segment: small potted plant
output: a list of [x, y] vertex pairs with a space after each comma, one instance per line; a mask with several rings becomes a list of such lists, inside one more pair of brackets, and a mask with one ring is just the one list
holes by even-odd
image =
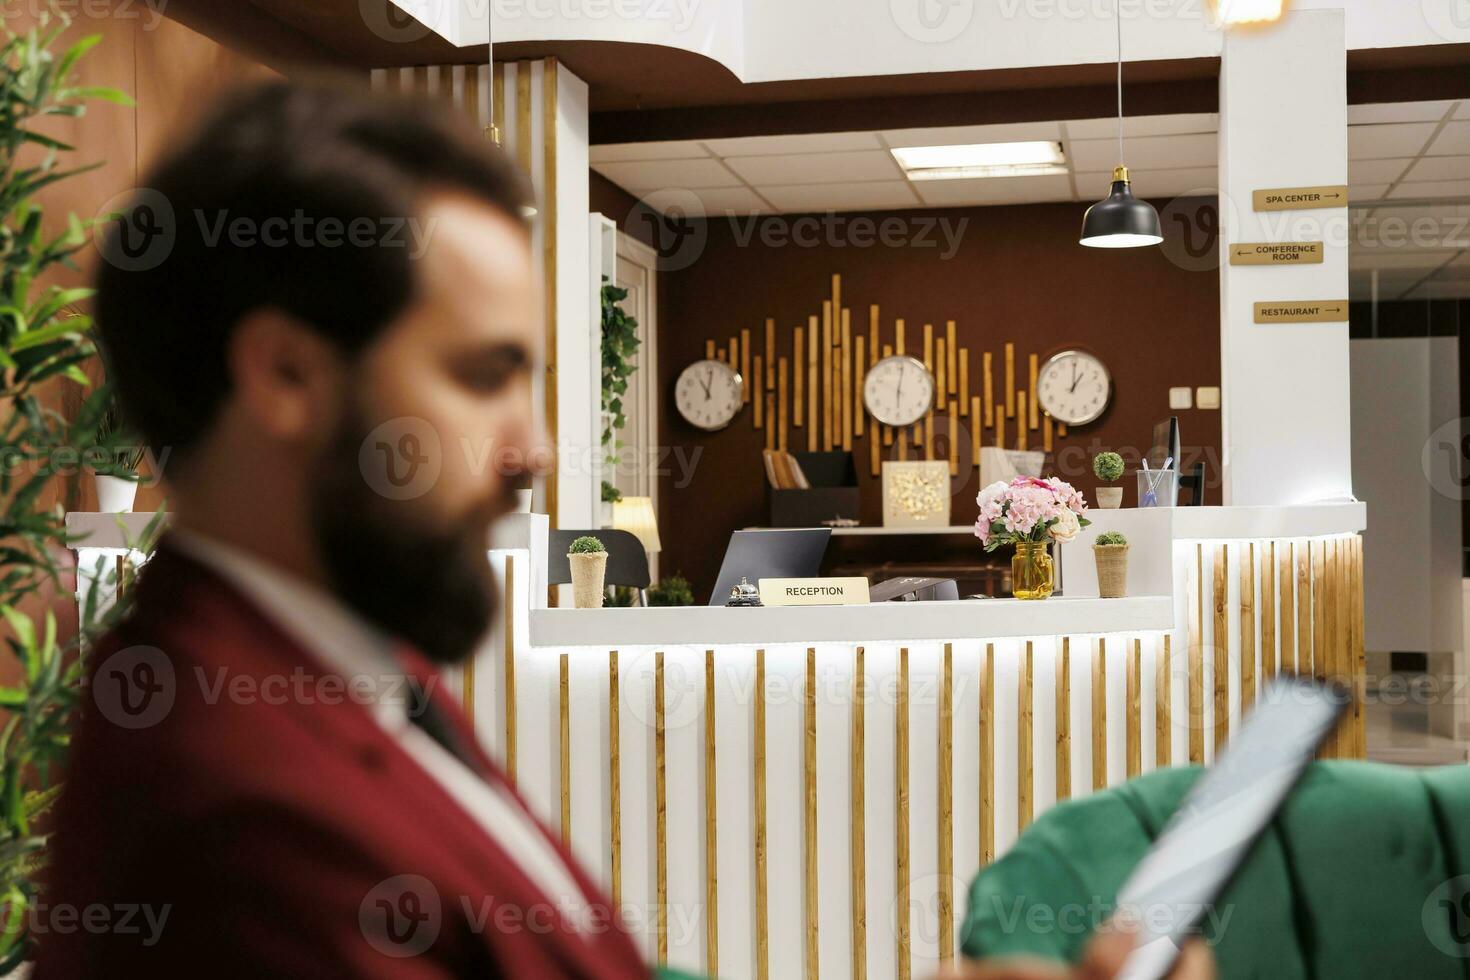
[[[1093, 470], [1096, 476], [1105, 483], [1115, 483], [1124, 473], [1124, 463], [1120, 455], [1114, 452], [1101, 452], [1093, 457]], [[1106, 486], [1097, 488], [1097, 502], [1100, 509], [1116, 509], [1120, 507], [1123, 492], [1121, 487]]]
[[1129, 545], [1125, 536], [1118, 531], [1107, 531], [1098, 535], [1093, 544], [1100, 598], [1120, 598], [1126, 596], [1127, 576], [1127, 562]]
[[689, 581], [679, 573], [674, 573], [649, 588], [647, 594], [648, 606], [692, 606], [695, 602]]
[[568, 553], [574, 596], [574, 608], [583, 609], [602, 608], [604, 600], [604, 586], [607, 558], [607, 553], [602, 542], [594, 536], [582, 536], [573, 540]]
[[133, 440], [132, 431], [125, 426], [115, 400], [107, 408], [98, 423], [97, 433], [99, 464], [93, 475], [98, 511], [102, 513], [127, 513], [132, 511], [138, 487], [138, 468], [141, 464], [144, 450], [141, 444], [124, 445]]

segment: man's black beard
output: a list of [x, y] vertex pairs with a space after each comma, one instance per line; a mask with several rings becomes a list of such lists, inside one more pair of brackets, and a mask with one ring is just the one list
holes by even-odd
[[413, 518], [413, 501], [393, 501], [372, 490], [359, 468], [358, 451], [368, 431], [355, 416], [345, 419], [333, 446], [326, 453], [311, 484], [311, 524], [317, 550], [335, 596], [369, 622], [410, 645], [435, 664], [458, 664], [470, 656], [484, 637], [496, 611], [495, 577], [489, 562], [482, 514], [467, 515], [460, 524], [444, 528], [424, 526]]

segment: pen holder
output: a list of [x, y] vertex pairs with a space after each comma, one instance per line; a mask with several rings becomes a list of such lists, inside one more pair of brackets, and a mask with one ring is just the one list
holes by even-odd
[[1178, 471], [1171, 469], [1163, 470], [1137, 470], [1138, 507], [1173, 507], [1177, 506], [1178, 484]]

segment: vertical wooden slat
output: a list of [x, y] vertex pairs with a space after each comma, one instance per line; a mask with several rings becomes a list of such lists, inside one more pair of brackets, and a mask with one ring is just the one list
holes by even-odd
[[1071, 797], [1071, 730], [1070, 721], [1071, 693], [1070, 638], [1063, 636], [1061, 640], [1061, 648], [1056, 661], [1055, 700], [1055, 726], [1056, 730], [1055, 771], [1056, 800], [1061, 801]]
[[1214, 548], [1212, 599], [1213, 621], [1213, 711], [1214, 749], [1217, 754], [1223, 747], [1229, 735], [1229, 652], [1228, 619], [1229, 608], [1227, 575], [1228, 557], [1228, 546], [1220, 545]]
[[982, 389], [983, 425], [987, 427], [993, 425], [993, 407], [995, 403], [993, 385], [992, 352], [987, 350], [982, 353]]
[[1319, 680], [1326, 679], [1330, 656], [1327, 640], [1327, 615], [1328, 579], [1326, 542], [1319, 539], [1312, 543], [1311, 553], [1312, 605], [1313, 625], [1312, 629], [1313, 645], [1313, 673]]
[[982, 669], [982, 687], [979, 713], [980, 763], [980, 843], [981, 865], [986, 866], [993, 862], [995, 857], [994, 783], [995, 736], [994, 644], [987, 642]]
[[1092, 766], [1092, 785], [1094, 790], [1105, 789], [1108, 783], [1107, 754], [1106, 660], [1106, 640], [1099, 637], [1092, 663], [1091, 717]]
[[834, 317], [835, 313], [830, 300], [824, 300], [822, 316], [821, 368], [822, 372], [821, 424], [822, 428], [822, 451], [830, 451], [834, 445], [833, 432], [834, 414], [832, 410], [833, 378], [833, 345]]
[[[559, 417], [557, 340], [558, 308], [558, 208], [560, 198], [558, 184], [558, 60], [554, 57], [543, 58], [542, 94], [543, 114], [543, 178], [540, 204], [543, 245], [542, 291], [545, 316], [545, 344], [542, 353], [545, 380], [544, 401], [544, 430], [549, 445], [556, 445], [559, 431]], [[558, 475], [556, 471], [556, 453], [547, 455], [548, 471], [543, 475], [550, 528], [558, 528]], [[518, 72], [518, 78], [525, 77], [527, 84], [527, 110], [529, 106], [530, 65], [525, 63]], [[529, 124], [526, 145], [529, 151]], [[525, 164], [529, 172], [529, 157]]]
[[[968, 416], [971, 406], [969, 359], [969, 348], [961, 348], [958, 353], [958, 367], [959, 373], [958, 390], [959, 413], [963, 416]], [[980, 424], [980, 417], [972, 419], [972, 426], [978, 428]]]
[[970, 400], [971, 409], [970, 416], [971, 449], [972, 453], [971, 465], [979, 467], [982, 429], [981, 421], [982, 415], [980, 396], [972, 396]]
[[818, 318], [813, 314], [808, 320], [806, 339], [807, 343], [807, 379], [806, 384], [807, 406], [806, 414], [807, 436], [807, 449], [811, 452], [818, 450], [820, 431], [820, 422], [818, 409], [819, 389], [818, 366]]
[[1006, 417], [1013, 418], [1016, 414], [1015, 358], [1014, 343], [1007, 342], [1004, 346], [1004, 378]]
[[866, 338], [859, 332], [854, 338], [854, 361], [855, 369], [853, 373], [851, 401], [853, 410], [852, 433], [853, 438], [862, 438], [864, 434], [864, 409], [862, 393], [863, 381], [865, 374]]
[[[909, 980], [911, 973], [910, 939], [909, 816], [908, 794], [909, 786], [909, 668], [909, 651], [905, 646], [899, 649], [899, 674], [897, 684], [896, 723], [896, 832], [895, 840], [897, 900], [896, 907], [896, 931], [898, 976], [903, 980]], [[808, 980], [812, 980], [815, 974], [808, 974]]]
[[1255, 578], [1256, 558], [1254, 542], [1247, 542], [1239, 558], [1239, 625], [1241, 656], [1241, 692], [1240, 697], [1242, 713], [1256, 702], [1256, 623]]
[[[474, 659], [470, 658], [465, 661], [461, 673], [461, 690], [462, 709], [467, 727], [472, 734], [477, 726], [476, 716], [475, 689], [476, 672]], [[122, 581], [123, 563], [125, 556], [119, 556], [118, 592], [123, 588]]]
[[793, 352], [791, 363], [793, 378], [793, 411], [794, 425], [799, 427], [804, 425], [805, 415], [805, 393], [804, 380], [806, 373], [805, 366], [804, 328], [798, 325], [794, 329]]
[[1042, 448], [1044, 452], [1049, 453], [1053, 452], [1054, 442], [1054, 431], [1053, 418], [1048, 414], [1042, 416]]
[[657, 961], [661, 965], [666, 964], [668, 959], [667, 853], [667, 808], [665, 702], [665, 672], [663, 651], [657, 651], [655, 657], [655, 806], [656, 828], [656, 938]]
[[851, 790], [850, 845], [852, 924], [852, 980], [866, 980], [867, 967], [865, 795], [865, 720], [866, 686], [864, 646], [857, 646], [855, 653], [851, 715]]
[[876, 303], [870, 306], [869, 324], [868, 351], [869, 360], [867, 367], [875, 366], [879, 358], [880, 341], [879, 337], [880, 309]]
[[1204, 698], [1203, 683], [1204, 663], [1202, 634], [1203, 612], [1203, 544], [1196, 544], [1192, 578], [1190, 584], [1192, 590], [1187, 598], [1189, 656], [1187, 682], [1188, 698], [1188, 751], [1190, 764], [1201, 764], [1204, 760]]
[[707, 339], [705, 343], [705, 360], [717, 360], [716, 341], [712, 339]]
[[1039, 365], [1039, 355], [1033, 352], [1028, 358], [1028, 365], [1029, 381], [1027, 390], [1029, 411], [1028, 425], [1030, 429], [1039, 429], [1039, 417], [1036, 393], [1037, 388]]
[[837, 408], [840, 416], [841, 442], [843, 451], [850, 451], [852, 447], [853, 430], [851, 405], [852, 401], [852, 344], [851, 313], [850, 309], [843, 308], [841, 317], [839, 391], [837, 401]]
[[1352, 539], [1353, 553], [1353, 572], [1351, 586], [1351, 613], [1353, 624], [1352, 662], [1355, 696], [1353, 705], [1354, 723], [1354, 757], [1361, 760], [1367, 757], [1366, 746], [1365, 711], [1366, 681], [1363, 574], [1363, 537], [1355, 534]]
[[945, 412], [949, 401], [948, 391], [946, 339], [942, 337], [936, 339], [935, 362], [935, 411], [940, 412]]
[[808, 647], [806, 665], [806, 680], [804, 692], [803, 777], [804, 806], [803, 841], [805, 878], [804, 885], [804, 905], [806, 924], [806, 977], [812, 980], [819, 977], [818, 938], [819, 913], [818, 892], [817, 720], [816, 715], [816, 650]]
[[611, 867], [611, 880], [610, 887], [614, 912], [620, 911], [622, 892], [621, 785], [620, 735], [620, 684], [618, 651], [612, 650], [609, 654], [608, 690], [609, 694], [609, 803]]
[[767, 857], [766, 756], [766, 711], [765, 650], [759, 647], [756, 652], [756, 672], [754, 706], [754, 744], [753, 751], [755, 827], [755, 884], [756, 970], [757, 980], [769, 980], [769, 927]]
[[516, 150], [517, 160], [521, 171], [529, 177], [531, 173], [532, 149], [532, 108], [531, 89], [532, 75], [529, 61], [516, 64], [515, 80], [516, 84]]
[[[1348, 538], [1338, 537], [1333, 540], [1334, 556], [1334, 633], [1335, 667], [1337, 679], [1351, 689], [1355, 687], [1354, 672], [1352, 668], [1354, 641], [1350, 610], [1349, 587], [1351, 573], [1350, 542]], [[1355, 723], [1350, 711], [1339, 727], [1339, 758], [1352, 758], [1355, 753]]]
[[943, 655], [943, 672], [940, 693], [939, 717], [938, 828], [938, 876], [939, 960], [945, 963], [954, 957], [953, 836], [952, 818], [953, 802], [953, 659], [952, 644], [945, 643]]
[[1299, 664], [1295, 629], [1296, 617], [1294, 592], [1293, 543], [1289, 541], [1282, 541], [1278, 561], [1279, 612], [1281, 652], [1281, 668], [1282, 672], [1299, 673]]
[[782, 356], [778, 361], [777, 393], [776, 397], [777, 413], [777, 448], [784, 453], [788, 448], [788, 360]]
[[1264, 543], [1261, 558], [1260, 600], [1262, 683], [1266, 683], [1278, 674], [1278, 646], [1276, 624], [1276, 541]]
[[[934, 443], [934, 412], [932, 408], [924, 417], [921, 425], [915, 425], [915, 434], [916, 442], [921, 440], [924, 448], [924, 460], [935, 460]], [[923, 331], [924, 345], [923, 361], [932, 376], [936, 370], [933, 324], [926, 323]]]
[[1126, 774], [1130, 780], [1141, 773], [1141, 703], [1140, 699], [1141, 639], [1136, 637], [1133, 642], [1133, 649], [1127, 659], [1126, 668]]
[[750, 403], [754, 382], [751, 372], [750, 329], [742, 328], [740, 332], [740, 353], [739, 370], [743, 381], [742, 402]]
[[958, 415], [957, 411], [952, 411], [947, 414], [948, 440], [948, 455], [949, 471], [951, 476], [957, 476], [959, 471], [959, 448]]
[[947, 362], [947, 393], [952, 396], [958, 393], [957, 383], [958, 379], [958, 353], [956, 330], [956, 320], [947, 320], [946, 326]]
[[774, 390], [775, 384], [775, 359], [776, 355], [775, 342], [775, 323], [773, 318], [766, 318], [764, 322], [765, 339], [764, 337], [764, 362], [766, 366], [766, 373], [761, 383], [766, 391]]
[[1016, 425], [1017, 437], [1017, 449], [1026, 450], [1029, 445], [1027, 420], [1028, 408], [1028, 397], [1026, 391], [1017, 391], [1016, 398], [1017, 421]]
[[998, 404], [995, 407], [995, 412], [994, 416], [995, 422], [995, 446], [1002, 449], [1007, 448], [1005, 444], [1006, 422], [1006, 414], [1004, 405]]
[[571, 833], [570, 729], [569, 662], [568, 653], [561, 653], [559, 665], [559, 727], [560, 827], [563, 846], [570, 846]]
[[718, 810], [717, 786], [715, 662], [714, 650], [708, 649], [705, 660], [705, 739], [704, 754], [705, 776], [705, 848], [706, 868], [705, 911], [706, 933], [706, 970], [710, 977], [718, 976], [718, 850], [717, 816]]
[[1024, 830], [1032, 820], [1034, 768], [1033, 757], [1033, 714], [1034, 684], [1033, 665], [1034, 661], [1033, 641], [1027, 640], [1018, 693], [1018, 714], [1017, 725], [1018, 747], [1017, 784], [1017, 816], [1018, 830]]
[[1303, 541], [1295, 548], [1297, 565], [1296, 574], [1297, 627], [1297, 666], [1299, 673], [1306, 675], [1311, 673], [1313, 668], [1312, 599], [1310, 541]]
[[728, 347], [728, 362], [733, 370], [740, 371], [740, 352], [741, 348], [738, 336], [731, 336]]
[[881, 452], [883, 444], [879, 434], [879, 424], [876, 417], [870, 416], [868, 420], [868, 435], [870, 455], [871, 475], [878, 478], [881, 474]]
[[499, 128], [505, 121], [505, 69], [503, 64], [495, 63], [492, 68], [491, 79], [491, 102], [495, 124]]
[[1171, 634], [1165, 633], [1162, 638], [1162, 645], [1159, 651], [1156, 675], [1156, 766], [1161, 767], [1170, 766], [1172, 758], [1172, 678], [1171, 655]]
[[514, 786], [517, 778], [517, 714], [515, 620], [516, 599], [515, 580], [515, 556], [507, 554], [505, 561], [505, 593], [508, 599], [504, 607], [504, 653], [505, 745], [504, 763], [508, 781]]

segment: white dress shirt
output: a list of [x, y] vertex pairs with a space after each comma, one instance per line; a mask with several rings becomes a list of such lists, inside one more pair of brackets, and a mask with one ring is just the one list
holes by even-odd
[[347, 680], [354, 699], [364, 700], [374, 720], [400, 745], [404, 752], [447, 792], [505, 852], [572, 926], [583, 923], [588, 912], [586, 898], [563, 860], [515, 799], [474, 772], [408, 718], [403, 670], [393, 653], [394, 641], [320, 589], [241, 550], [205, 536], [176, 528], [169, 532], [169, 539], [189, 556], [220, 574], [306, 649]]

